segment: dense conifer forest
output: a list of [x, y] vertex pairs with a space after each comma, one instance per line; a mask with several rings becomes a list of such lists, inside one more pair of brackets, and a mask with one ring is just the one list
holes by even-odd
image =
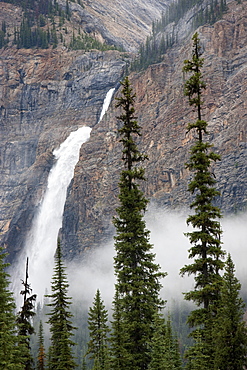
[[[74, 31], [69, 43], [66, 43], [64, 35], [67, 31], [65, 24], [65, 20], [70, 20], [71, 14], [70, 8], [68, 0], [64, 9], [58, 4], [57, 0], [34, 0], [36, 1], [26, 0], [21, 1], [15, 0], [7, 0], [3, 2], [14, 4], [21, 7], [23, 11], [22, 21], [20, 26], [15, 26], [13, 43], [19, 48], [40, 48], [44, 49], [50, 46], [56, 48], [59, 42], [60, 43], [72, 50], [88, 50], [95, 49], [99, 50], [118, 49], [116, 46], [100, 42], [93, 37], [79, 29]], [[167, 8], [167, 11], [163, 13], [161, 18], [153, 22], [152, 29], [152, 33], [140, 47], [138, 56], [132, 64], [132, 69], [137, 71], [148, 67], [148, 65], [159, 62], [166, 50], [174, 45], [178, 40], [176, 29], [180, 19], [189, 11], [193, 8], [196, 15], [193, 18], [192, 30], [202, 25], [207, 24], [212, 24], [222, 17], [223, 13], [227, 10], [226, 0], [210, 0], [206, 1], [198, 0], [179, 0], [171, 3]], [[3, 21], [0, 33], [0, 48], [9, 44], [8, 25]], [[74, 0], [70, 2], [76, 3], [83, 7], [82, 1], [78, 0]]]
[[139, 71], [146, 68], [150, 65], [162, 61], [162, 56], [166, 51], [166, 50], [174, 45], [178, 42], [177, 27], [180, 19], [182, 19], [187, 12], [193, 9], [193, 19], [191, 27], [191, 30], [195, 30], [200, 26], [206, 24], [212, 24], [219, 20], [227, 9], [226, 0], [205, 1], [199, 0], [179, 0], [168, 5], [167, 11], [163, 13], [161, 19], [153, 22], [151, 35], [147, 37], [146, 42], [141, 45], [139, 50], [139, 54], [136, 59], [132, 64], [132, 70]]
[[[17, 49], [24, 48], [37, 48], [46, 49], [50, 47], [56, 48], [60, 44], [72, 50], [83, 50], [87, 51], [92, 49], [105, 50], [118, 49], [117, 47], [100, 42], [90, 35], [79, 28], [74, 30], [69, 42], [66, 42], [68, 31], [65, 20], [69, 21], [71, 16], [69, 1], [66, 1], [66, 6], [64, 9], [58, 4], [57, 0], [34, 0], [21, 1], [15, 0], [6, 0], [5, 2], [21, 7], [22, 11], [22, 19], [21, 24], [14, 27], [13, 36], [11, 43], [11, 45], [16, 45]], [[4, 21], [1, 26], [0, 37], [0, 48], [10, 45], [10, 36], [8, 24]], [[82, 2], [73, 0], [73, 2], [83, 7]]]

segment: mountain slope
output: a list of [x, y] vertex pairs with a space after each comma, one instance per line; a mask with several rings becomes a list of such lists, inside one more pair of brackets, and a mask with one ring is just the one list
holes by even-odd
[[[121, 163], [121, 148], [118, 141], [116, 113], [113, 102], [102, 123], [97, 123], [105, 95], [110, 88], [117, 87], [133, 55], [115, 50], [99, 51], [70, 50], [61, 43], [56, 49], [18, 49], [14, 46], [1, 50], [0, 63], [0, 125], [2, 138], [1, 149], [1, 224], [2, 242], [10, 253], [10, 260], [15, 259], [25, 242], [25, 238], [46, 186], [48, 173], [54, 161], [52, 150], [62, 142], [71, 131], [82, 125], [89, 125], [93, 128], [90, 140], [82, 147], [80, 160], [75, 170], [75, 176], [69, 188], [61, 234], [62, 242], [68, 258], [72, 259], [87, 250], [106, 242], [113, 234], [111, 219], [117, 204], [117, 186]], [[247, 55], [247, 17], [246, 2], [239, 4], [235, 1], [230, 4], [228, 13], [213, 26], [203, 26], [199, 30], [204, 52], [207, 87], [204, 112], [210, 128], [210, 139], [215, 143], [215, 151], [222, 154], [222, 161], [213, 169], [223, 196], [217, 200], [224, 212], [233, 212], [246, 209], [246, 139], [247, 121], [246, 117]], [[191, 46], [189, 39], [168, 50], [161, 63], [151, 66], [144, 72], [132, 73], [130, 77], [136, 94], [136, 109], [139, 122], [144, 128], [140, 144], [150, 158], [146, 170], [147, 175], [146, 194], [152, 199], [151, 203], [167, 209], [182, 209], [188, 207], [190, 200], [186, 191], [189, 175], [184, 166], [193, 138], [186, 134], [186, 125], [194, 116], [183, 95], [183, 79], [182, 70], [183, 60], [190, 55]], [[121, 13], [116, 2], [81, 1], [84, 7], [71, 2], [71, 20], [66, 22], [68, 43], [78, 25], [100, 41], [113, 42], [131, 51], [135, 50], [151, 28], [152, 22], [165, 6], [163, 2], [153, 1], [138, 4], [139, 8], [131, 1], [121, 1]], [[1, 2], [7, 13], [13, 15], [17, 7]], [[113, 17], [122, 19], [115, 22]], [[127, 10], [131, 10], [131, 19]], [[59, 1], [65, 6], [66, 1]]]
[[[235, 1], [230, 6], [227, 14], [213, 26], [204, 26], [199, 29], [205, 59], [204, 74], [207, 85], [203, 113], [209, 124], [209, 140], [213, 142], [215, 151], [223, 157], [212, 169], [218, 181], [218, 187], [222, 195], [217, 201], [224, 213], [233, 213], [246, 210], [247, 200], [246, 186], [247, 174], [246, 166], [247, 160], [247, 112], [246, 108], [247, 94], [247, 10], [244, 3], [237, 5]], [[144, 129], [140, 144], [149, 157], [146, 167], [147, 182], [144, 190], [151, 201], [150, 207], [158, 206], [166, 210], [185, 210], [192, 201], [186, 190], [190, 175], [183, 165], [188, 158], [193, 139], [192, 135], [186, 135], [186, 125], [195, 118], [183, 93], [184, 77], [182, 73], [183, 60], [190, 56], [191, 44], [189, 42], [170, 49], [164, 57], [163, 62], [149, 67], [145, 72], [130, 75], [136, 95], [136, 110], [138, 121]], [[82, 147], [80, 161], [76, 168], [75, 175], [66, 204], [62, 232], [64, 245], [70, 246], [67, 250], [70, 258], [90, 247], [96, 247], [101, 243], [107, 243], [114, 231], [111, 225], [111, 218], [117, 205], [117, 186], [121, 163], [121, 149], [118, 142], [116, 112], [113, 105], [102, 123], [94, 128], [89, 142]]]

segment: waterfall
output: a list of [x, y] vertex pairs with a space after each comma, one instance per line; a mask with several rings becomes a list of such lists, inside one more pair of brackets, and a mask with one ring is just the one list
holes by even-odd
[[103, 106], [100, 117], [99, 122], [100, 122], [108, 109], [109, 106], [112, 99], [113, 94], [115, 90], [115, 88], [111, 88], [107, 93], [105, 98], [104, 101]]
[[[71, 132], [67, 139], [61, 144], [59, 148], [53, 151], [56, 161], [49, 174], [47, 187], [33, 222], [28, 236], [26, 241], [24, 250], [19, 259], [18, 265], [14, 267], [13, 277], [14, 283], [14, 289], [16, 296], [18, 308], [21, 286], [21, 281], [25, 268], [25, 262], [27, 255], [29, 259], [29, 279], [33, 292], [38, 295], [38, 300], [41, 301], [45, 293], [45, 289], [49, 288], [53, 272], [54, 262], [54, 256], [57, 244], [57, 238], [59, 230], [62, 226], [62, 221], [65, 202], [66, 201], [67, 189], [74, 175], [74, 169], [79, 159], [81, 145], [87, 141], [90, 136], [91, 128], [87, 127], [80, 127], [78, 130]], [[113, 88], [108, 91], [104, 101], [99, 121], [101, 121], [109, 106], [115, 89]]]

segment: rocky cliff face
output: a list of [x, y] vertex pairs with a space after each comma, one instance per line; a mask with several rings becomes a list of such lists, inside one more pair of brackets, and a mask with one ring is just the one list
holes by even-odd
[[[115, 44], [122, 47], [127, 51], [135, 52], [140, 44], [150, 33], [152, 29], [152, 22], [160, 18], [162, 13], [166, 10], [169, 1], [155, 0], [148, 0], [144, 2], [140, 0], [130, 0], [118, 1], [101, 0], [97, 1], [91, 0], [83, 1], [83, 8], [74, 2], [70, 4], [73, 14], [72, 20], [83, 27], [88, 32], [92, 34], [101, 41], [104, 40], [111, 44]], [[66, 7], [66, 1], [60, 0], [60, 4]]]
[[[1, 209], [0, 228], [1, 239], [10, 254], [11, 261], [24, 245], [26, 235], [31, 226], [32, 220], [46, 187], [48, 174], [53, 164], [52, 152], [72, 131], [83, 125], [94, 126], [98, 121], [104, 99], [108, 90], [118, 84], [122, 77], [130, 54], [114, 51], [100, 52], [96, 50], [91, 52], [79, 51], [70, 51], [60, 44], [56, 49], [38, 50], [9, 48], [1, 49], [0, 62], [0, 118], [1, 140], [0, 152], [1, 182], [0, 205]], [[74, 30], [80, 28], [88, 32], [100, 41], [121, 46], [128, 50], [134, 50], [150, 31], [152, 22], [166, 6], [158, 0], [150, 0], [140, 6], [141, 11], [134, 7], [131, 20], [127, 16], [132, 6], [128, 1], [121, 5], [122, 12], [117, 12], [118, 18], [122, 13], [122, 24], [126, 18], [125, 26], [119, 26], [119, 30], [124, 29], [124, 40], [116, 27], [105, 27], [115, 21], [112, 16], [116, 10], [110, 2], [98, 1], [83, 1], [81, 6], [71, 2], [71, 22], [65, 21], [66, 33], [62, 32], [67, 45]], [[20, 26], [22, 12], [18, 6], [1, 2], [0, 23], [7, 22], [10, 41], [14, 40], [14, 26]], [[64, 8], [67, 1], [61, 0], [59, 4]], [[133, 43], [133, 31], [137, 36]], [[134, 21], [134, 28], [130, 26]], [[58, 28], [58, 32], [64, 31]], [[126, 6], [128, 11], [125, 15]]]
[[[246, 188], [247, 173], [246, 169], [247, 151], [246, 135], [247, 125], [247, 28], [247, 13], [244, 5], [233, 3], [226, 17], [214, 25], [201, 27], [199, 31], [205, 58], [204, 69], [204, 76], [207, 86], [203, 113], [209, 124], [209, 141], [214, 144], [214, 149], [223, 158], [212, 169], [216, 177], [221, 195], [216, 201], [224, 213], [231, 213], [246, 210], [247, 199]], [[183, 94], [184, 77], [182, 71], [183, 61], [190, 56], [191, 46], [189, 42], [170, 50], [164, 57], [163, 62], [149, 67], [145, 72], [131, 75], [131, 79], [136, 96], [136, 110], [138, 121], [143, 129], [139, 145], [149, 155], [149, 160], [146, 164], [146, 175], [145, 194], [151, 199], [151, 206], [159, 206], [167, 211], [171, 209], [187, 209], [191, 201], [187, 191], [187, 186], [190, 176], [184, 165], [189, 155], [189, 149], [193, 143], [193, 134], [186, 134], [186, 125], [193, 120], [195, 116]], [[121, 148], [118, 141], [116, 113], [113, 104], [103, 121], [93, 129], [90, 141], [82, 147], [80, 161], [76, 167], [74, 180], [69, 192], [65, 209], [62, 233], [64, 245], [70, 246], [67, 249], [68, 259], [82, 252], [87, 248], [96, 247], [102, 243], [107, 243], [114, 231], [111, 224], [111, 219], [118, 201], [117, 199], [118, 189], [117, 185], [121, 168]]]
[[103, 53], [93, 52], [77, 56], [75, 52], [66, 52], [58, 54], [50, 50], [46, 52], [37, 52], [23, 51], [10, 58], [6, 49], [2, 62], [2, 80], [3, 94], [1, 104], [1, 124], [3, 143], [1, 150], [2, 183], [1, 200], [3, 233], [11, 222], [7, 237], [11, 255], [13, 255], [12, 248], [18, 250], [22, 248], [26, 233], [30, 227], [32, 217], [45, 189], [48, 174], [53, 162], [52, 150], [65, 140], [71, 130], [74, 130], [83, 125], [94, 126], [98, 119], [106, 92], [117, 84], [123, 73], [125, 63], [119, 53], [111, 52]]
[[[80, 158], [75, 170], [75, 175], [68, 192], [61, 235], [66, 254], [69, 259], [103, 243], [113, 234], [111, 219], [117, 204], [118, 180], [121, 169], [121, 147], [118, 141], [116, 113], [113, 102], [103, 121], [97, 123], [106, 92], [112, 87], [118, 86], [130, 55], [116, 51], [100, 52], [95, 51], [89, 52], [69, 51], [62, 47], [57, 50], [1, 50], [0, 64], [0, 123], [2, 139], [1, 150], [1, 226], [2, 240], [13, 260], [23, 246], [26, 235], [45, 188], [49, 171], [53, 163], [52, 150], [62, 142], [71, 131], [82, 125], [89, 125], [93, 128], [90, 140], [82, 146]], [[222, 160], [213, 168], [222, 195], [217, 201], [225, 213], [246, 209], [246, 141], [247, 119], [246, 109], [247, 93], [247, 16], [246, 3], [238, 4], [234, 1], [224, 19], [211, 26], [201, 27], [199, 31], [204, 53], [205, 63], [204, 74], [207, 85], [205, 97], [205, 117], [209, 123], [210, 132], [209, 139], [214, 143], [215, 151], [222, 155]], [[146, 167], [147, 182], [144, 189], [152, 204], [156, 204], [168, 210], [188, 207], [190, 200], [186, 191], [189, 175], [183, 166], [194, 138], [186, 133], [186, 125], [194, 116], [183, 95], [183, 79], [182, 70], [183, 60], [190, 55], [191, 46], [189, 41], [169, 50], [162, 63], [149, 67], [145, 72], [130, 75], [136, 95], [136, 113], [144, 131], [139, 144], [149, 157]], [[102, 1], [86, 1], [83, 9], [72, 3], [75, 21], [88, 26], [99, 39], [113, 39], [132, 51], [150, 29], [152, 21], [162, 9], [164, 2], [151, 0], [140, 5], [141, 12], [130, 2], [124, 1], [115, 9], [123, 8], [122, 12], [114, 10], [118, 3], [110, 4]], [[132, 40], [137, 31], [136, 41]], [[133, 18], [128, 17], [130, 11]], [[121, 16], [121, 22], [116, 20]]]

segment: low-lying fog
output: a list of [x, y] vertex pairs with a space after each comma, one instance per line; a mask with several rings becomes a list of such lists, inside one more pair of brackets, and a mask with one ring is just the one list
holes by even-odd
[[[169, 213], [159, 210], [154, 210], [151, 206], [146, 215], [147, 229], [151, 232], [150, 237], [150, 241], [154, 246], [154, 251], [156, 254], [156, 261], [161, 266], [161, 270], [169, 274], [162, 280], [163, 288], [161, 294], [166, 301], [168, 309], [173, 300], [183, 300], [182, 292], [185, 292], [193, 288], [193, 277], [186, 276], [182, 277], [179, 274], [180, 269], [184, 264], [188, 263], [188, 250], [190, 246], [188, 239], [184, 234], [190, 230], [187, 226], [185, 214]], [[102, 245], [96, 250], [88, 255], [83, 262], [79, 263], [75, 261], [69, 264], [66, 270], [70, 286], [68, 294], [85, 307], [91, 306], [93, 300], [97, 289], [100, 289], [102, 298], [109, 309], [113, 298], [115, 279], [113, 265], [113, 257], [115, 254], [113, 238], [107, 245]], [[246, 248], [247, 234], [247, 214], [244, 214], [236, 216], [226, 217], [221, 220], [223, 231], [222, 241], [223, 241], [223, 249], [231, 253], [236, 269], [236, 274], [242, 284], [242, 291], [247, 294], [246, 284], [247, 278], [246, 258], [247, 254]], [[43, 297], [46, 288], [50, 292], [50, 283], [53, 273], [52, 266], [46, 263], [37, 272], [30, 270], [29, 277], [29, 281], [33, 290], [38, 296], [38, 301], [43, 301]], [[20, 279], [25, 277], [19, 272], [20, 278], [15, 283], [15, 291], [19, 293], [22, 288]], [[40, 264], [44, 260], [42, 254]], [[40, 263], [36, 261], [36, 267]], [[17, 294], [17, 301], [19, 304], [19, 299]]]

